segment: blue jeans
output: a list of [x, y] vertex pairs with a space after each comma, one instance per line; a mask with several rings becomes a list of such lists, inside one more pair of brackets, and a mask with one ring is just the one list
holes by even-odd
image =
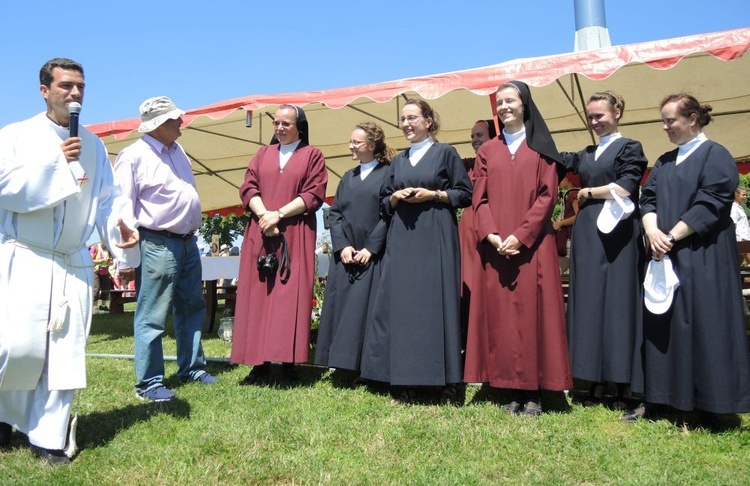
[[164, 366], [162, 340], [168, 315], [171, 308], [177, 349], [178, 377], [182, 382], [192, 380], [203, 374], [206, 363], [201, 344], [201, 331], [206, 309], [206, 305], [202, 290], [202, 270], [196, 235], [185, 240], [168, 237], [142, 228], [140, 233], [141, 265], [136, 271], [137, 304], [134, 321], [135, 355], [136, 391], [143, 392], [161, 385], [164, 377]]

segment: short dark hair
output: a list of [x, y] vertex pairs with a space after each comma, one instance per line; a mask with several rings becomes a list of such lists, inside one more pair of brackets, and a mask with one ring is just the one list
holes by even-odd
[[82, 65], [70, 59], [64, 58], [53, 58], [45, 63], [40, 70], [39, 79], [40, 77], [40, 84], [45, 86], [50, 87], [53, 80], [53, 72], [54, 68], [58, 67], [65, 70], [69, 70], [78, 71], [83, 77], [84, 73]]

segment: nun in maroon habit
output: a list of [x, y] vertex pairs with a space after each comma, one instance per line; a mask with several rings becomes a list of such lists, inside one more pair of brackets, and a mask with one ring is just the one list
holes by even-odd
[[[461, 258], [461, 320], [462, 350], [466, 347], [469, 311], [471, 299], [471, 290], [473, 283], [473, 273], [476, 267], [475, 259], [477, 259], [479, 242], [474, 227], [473, 207], [469, 206], [464, 208], [458, 224]], [[497, 136], [494, 119], [477, 121], [471, 131], [471, 143], [476, 153], [483, 144]], [[474, 179], [473, 172], [475, 156], [462, 159], [472, 183]]]
[[498, 117], [503, 126], [502, 134], [479, 148], [474, 169], [474, 191], [473, 196], [474, 224], [480, 245], [471, 303], [464, 380], [511, 390], [511, 401], [502, 407], [510, 413], [534, 417], [542, 413], [539, 389], [559, 391], [571, 388], [572, 382], [558, 262], [551, 217], [557, 197], [558, 176], [556, 164], [560, 157], [545, 123], [533, 102], [527, 84], [515, 81], [500, 86], [497, 98]]
[[[316, 211], [323, 203], [327, 181], [327, 174], [323, 152], [309, 144], [308, 124], [303, 110], [293, 105], [281, 105], [274, 116], [274, 142], [260, 149], [250, 162], [240, 192], [243, 205], [253, 214], [246, 228], [242, 247], [231, 362], [255, 366], [243, 382], [253, 384], [269, 375], [271, 362], [281, 362], [286, 379], [297, 379], [292, 364], [308, 361], [316, 240]], [[283, 252], [281, 234], [284, 238], [288, 255], [288, 265], [269, 275], [259, 272], [258, 256], [275, 253], [280, 261]]]

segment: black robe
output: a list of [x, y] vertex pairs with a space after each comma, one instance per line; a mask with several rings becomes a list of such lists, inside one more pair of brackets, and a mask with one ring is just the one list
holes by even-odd
[[[461, 381], [460, 334], [460, 259], [456, 215], [456, 209], [470, 205], [472, 188], [464, 165], [453, 147], [435, 142], [415, 167], [410, 164], [408, 150], [393, 158], [382, 192], [381, 209], [391, 216], [381, 277], [372, 317], [367, 324], [360, 374], [365, 378], [399, 385], [423, 385], [440, 386]], [[410, 186], [446, 192], [451, 203], [436, 203], [432, 201], [420, 203], [399, 202], [394, 211], [390, 209], [389, 196], [396, 190]]]
[[750, 411], [750, 364], [745, 328], [736, 241], [730, 210], [738, 180], [738, 172], [733, 158], [723, 146], [707, 140], [677, 166], [676, 162], [677, 150], [661, 155], [642, 191], [640, 202], [642, 215], [656, 211], [658, 228], [667, 233], [680, 219], [697, 232], [678, 242], [668, 253], [681, 284], [675, 291], [672, 308], [663, 315], [654, 315], [644, 308], [643, 341], [644, 376], [632, 382], [634, 391], [644, 392], [649, 402], [666, 404], [682, 410], [697, 409], [715, 413], [737, 413]]
[[[389, 167], [381, 163], [372, 170], [363, 181], [360, 176], [360, 166], [347, 171], [339, 184], [329, 214], [329, 223], [333, 252], [333, 264], [329, 271], [319, 328], [314, 364], [353, 370], [359, 369], [365, 325], [380, 275], [380, 261], [385, 244], [387, 228], [385, 221], [380, 217], [380, 191]], [[353, 264], [345, 265], [341, 260], [341, 250], [350, 246], [357, 250], [367, 249], [372, 255], [369, 264], [365, 267]]]
[[596, 146], [590, 146], [578, 153], [563, 153], [566, 169], [580, 175], [582, 187], [596, 187], [606, 185], [613, 182], [630, 192], [630, 198], [637, 206], [628, 218], [621, 220], [609, 235], [600, 232], [597, 227], [597, 220], [604, 204], [605, 199], [592, 199], [581, 205], [573, 227], [571, 243], [570, 288], [567, 311], [568, 337], [573, 377], [594, 382], [607, 381], [619, 383], [631, 383], [637, 331], [642, 321], [640, 286], [643, 278], [640, 270], [643, 260], [643, 253], [640, 236], [640, 224], [637, 204], [639, 188], [647, 163], [641, 144], [631, 139], [621, 138], [614, 140], [595, 161]]

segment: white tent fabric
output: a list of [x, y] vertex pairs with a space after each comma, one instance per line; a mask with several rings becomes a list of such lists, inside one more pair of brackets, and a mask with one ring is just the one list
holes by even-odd
[[[324, 151], [329, 171], [328, 197], [333, 195], [341, 175], [354, 164], [350, 157], [348, 142], [355, 123], [368, 120], [381, 124], [392, 147], [403, 150], [407, 145], [397, 124], [405, 99], [416, 97], [427, 99], [440, 116], [443, 125], [437, 139], [455, 146], [463, 157], [474, 155], [468, 138], [475, 120], [492, 118], [492, 95], [500, 84], [517, 78], [531, 85], [535, 102], [545, 117], [559, 149], [571, 151], [580, 149], [594, 140], [585, 123], [585, 101], [592, 92], [610, 89], [621, 94], [627, 103], [620, 130], [624, 135], [641, 141], [651, 164], [662, 153], [673, 148], [661, 128], [659, 105], [664, 96], [681, 91], [691, 92], [702, 102], [713, 106], [714, 121], [705, 129], [709, 137], [726, 146], [737, 159], [750, 156], [750, 56], [743, 56], [750, 46], [749, 28], [550, 56], [516, 60], [481, 68], [339, 89], [270, 95], [257, 95], [234, 99], [187, 111], [180, 142], [192, 160], [204, 212], [236, 207], [239, 203], [238, 189], [250, 158], [273, 136], [272, 117], [279, 104], [288, 103], [304, 106], [310, 125], [310, 143]], [[103, 139], [112, 158], [123, 148], [141, 135], [136, 131], [140, 119], [135, 118], [88, 126], [90, 130]]]

